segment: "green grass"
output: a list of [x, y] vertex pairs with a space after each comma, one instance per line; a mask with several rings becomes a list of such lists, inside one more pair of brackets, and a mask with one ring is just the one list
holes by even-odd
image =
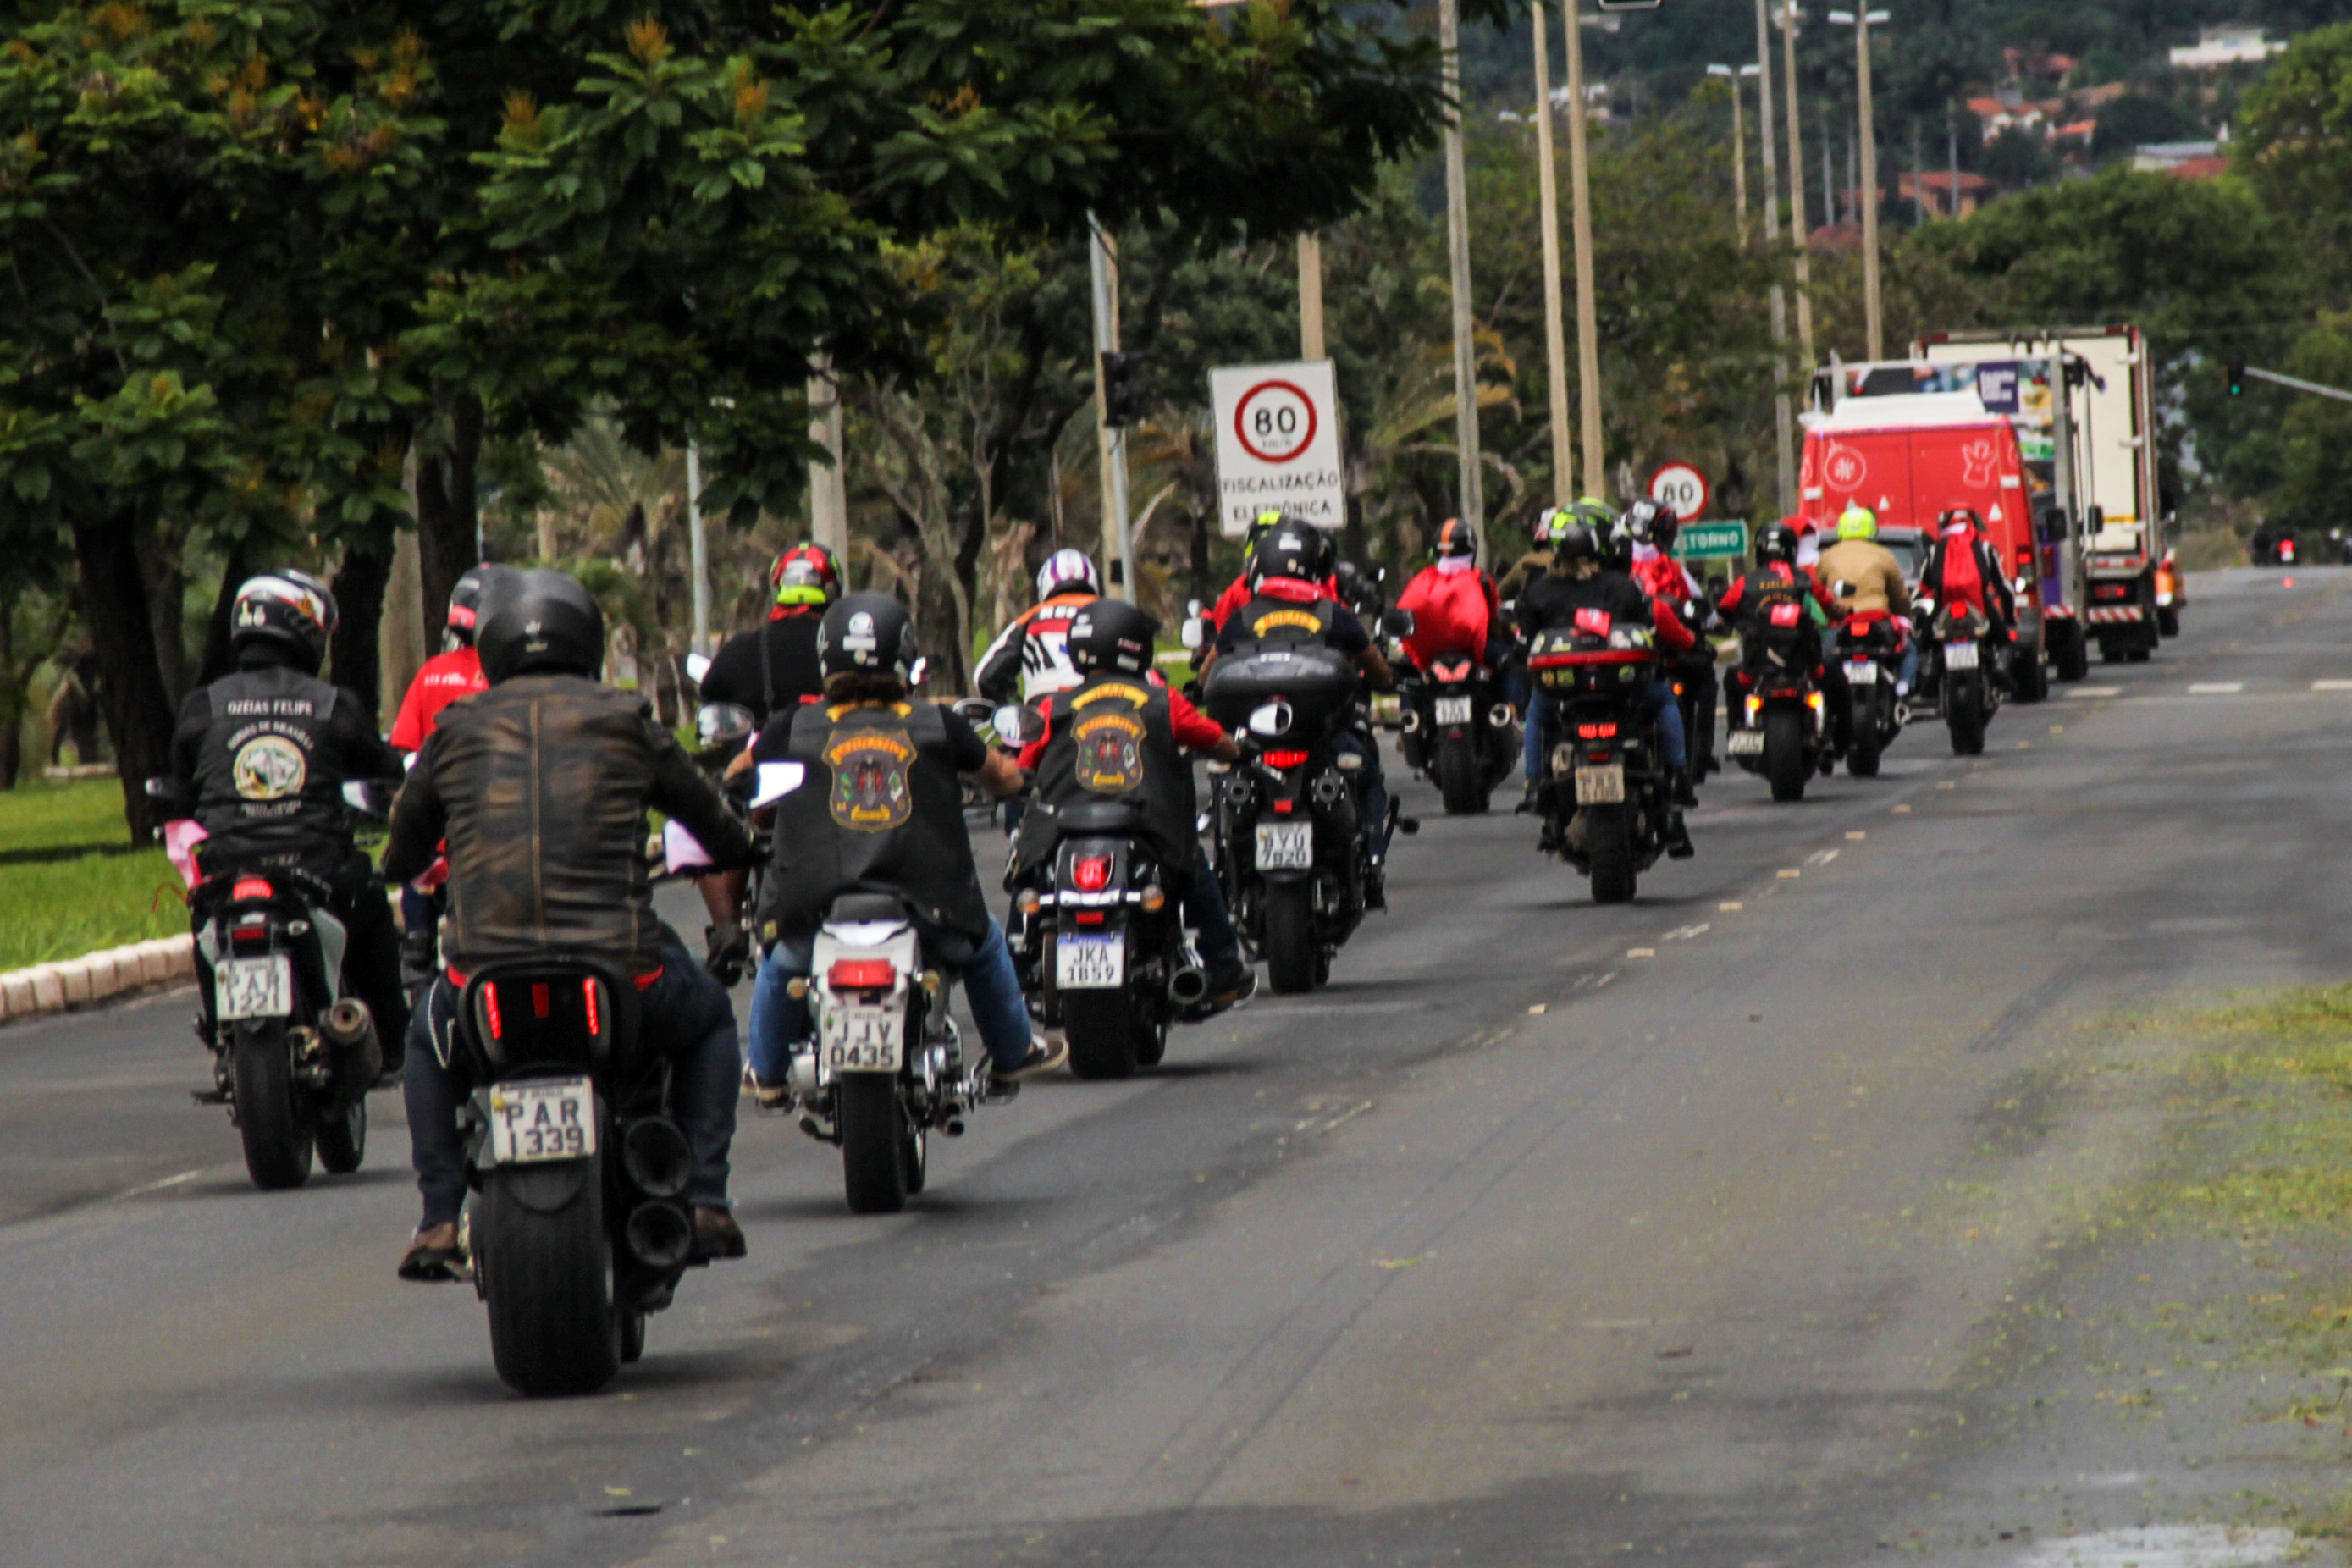
[[[121, 788], [113, 780], [96, 780], [59, 785], [32, 784], [0, 795], [0, 970], [12, 969], [155, 937], [183, 934], [187, 929], [180, 879], [159, 847], [133, 849], [123, 818]], [[40, 850], [60, 853], [64, 858], [30, 858]]]

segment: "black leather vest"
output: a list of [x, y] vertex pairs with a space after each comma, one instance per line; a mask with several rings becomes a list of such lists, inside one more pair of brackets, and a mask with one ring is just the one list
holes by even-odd
[[349, 815], [341, 795], [348, 763], [329, 723], [340, 695], [337, 687], [283, 667], [236, 672], [205, 689], [212, 714], [195, 764], [196, 819], [209, 835], [203, 857], [209, 865], [257, 857], [342, 855], [350, 850]]
[[1321, 598], [1306, 605], [1264, 596], [1254, 598], [1234, 613], [1238, 625], [1236, 652], [1248, 652], [1264, 647], [1330, 646], [1336, 609], [1334, 602]]
[[1017, 846], [1016, 870], [1024, 873], [1047, 859], [1059, 837], [1058, 813], [1088, 801], [1116, 800], [1129, 803], [1143, 811], [1145, 840], [1160, 864], [1179, 879], [1189, 874], [1195, 860], [1197, 800], [1191, 765], [1174, 737], [1166, 694], [1140, 680], [1120, 673], [1097, 671], [1076, 689], [1053, 695], [1043, 704], [1052, 732], [1035, 769], [1036, 807], [1024, 816]]
[[925, 922], [977, 940], [985, 934], [989, 921], [961, 811], [961, 792], [940, 710], [918, 701], [890, 705], [858, 704], [802, 710], [791, 731], [788, 757], [806, 769], [802, 784], [777, 804], [773, 857], [755, 920], [760, 942], [805, 939], [817, 930], [835, 896], [854, 889], [893, 891], [909, 901]]

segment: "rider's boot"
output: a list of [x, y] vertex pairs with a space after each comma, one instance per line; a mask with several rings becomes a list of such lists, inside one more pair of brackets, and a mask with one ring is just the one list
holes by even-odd
[[1696, 807], [1698, 804], [1689, 768], [1675, 767], [1668, 770], [1667, 780], [1672, 801], [1676, 806]]

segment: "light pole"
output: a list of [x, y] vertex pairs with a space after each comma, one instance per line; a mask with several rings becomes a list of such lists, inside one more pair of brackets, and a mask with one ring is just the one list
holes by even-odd
[[1440, 24], [1444, 89], [1447, 100], [1444, 146], [1446, 187], [1457, 437], [1459, 518], [1480, 534], [1484, 534], [1476, 399], [1472, 285], [1467, 229], [1466, 174], [1461, 122], [1460, 37], [1458, 0], [1440, 0]]
[[1115, 241], [1089, 214], [1088, 244], [1094, 329], [1098, 453], [1105, 520], [1110, 526], [1104, 545], [1115, 553], [1117, 563], [1105, 572], [1110, 595], [1134, 603], [1137, 592], [1131, 551], [1125, 428], [1108, 423], [1108, 376], [1104, 356], [1118, 349], [1117, 261]]
[[1738, 237], [1740, 247], [1744, 250], [1748, 245], [1748, 215], [1745, 173], [1746, 158], [1744, 141], [1744, 104], [1739, 84], [1743, 79], [1760, 75], [1761, 67], [1752, 63], [1735, 68], [1726, 64], [1710, 64], [1706, 68], [1708, 77], [1725, 80], [1730, 86], [1734, 110], [1733, 153]]
[[[1537, 100], [1537, 121], [1548, 385], [1555, 505], [1565, 508], [1576, 498], [1568, 398], [1557, 180], [1550, 91], [1548, 20], [1549, 0], [1537, 0], [1532, 12]], [[1572, 16], [1570, 27], [1571, 49], [1578, 41]], [[1580, 112], [1580, 106], [1571, 105], [1571, 112]]]
[[1778, 17], [1783, 29], [1784, 88], [1791, 204], [1790, 237], [1794, 247], [1794, 273], [1798, 335], [1801, 363], [1809, 376], [1815, 362], [1810, 289], [1809, 239], [1797, 83], [1796, 37], [1802, 14], [1791, 0], [1786, 0]]
[[1870, 27], [1891, 20], [1889, 12], [1866, 10], [1860, 13], [1831, 11], [1830, 22], [1855, 27], [1859, 110], [1860, 184], [1863, 211], [1864, 293], [1867, 355], [1873, 362], [1885, 358], [1878, 248], [1878, 192], [1870, 50]]
[[1597, 346], [1597, 310], [1588, 165], [1588, 124], [1583, 82], [1580, 0], [1564, 0], [1563, 12], [1569, 22], [1567, 47], [1570, 99], [1571, 218], [1575, 264], [1579, 368], [1579, 395], [1585, 493], [1601, 496], [1606, 487]]
[[[1776, 268], [1769, 294], [1770, 328], [1776, 351], [1775, 379], [1781, 384], [1775, 401], [1778, 501], [1783, 516], [1797, 510], [1793, 411], [1786, 385], [1788, 368], [1785, 353], [1787, 339], [1786, 300]], [[1759, 135], [1763, 185], [1764, 238], [1768, 253], [1777, 250], [1779, 233], [1779, 196], [1773, 123], [1768, 0], [1755, 0], [1759, 61], [1765, 68], [1759, 73]]]

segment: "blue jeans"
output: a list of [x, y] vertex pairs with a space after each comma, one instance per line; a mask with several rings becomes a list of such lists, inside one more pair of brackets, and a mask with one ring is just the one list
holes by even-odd
[[[983, 1046], [1000, 1070], [1010, 1071], [1025, 1061], [1032, 1041], [1029, 1016], [1001, 926], [991, 918], [986, 935], [976, 944], [962, 935], [917, 926], [926, 956], [961, 981]], [[751, 1014], [751, 1068], [761, 1084], [780, 1085], [787, 1081], [792, 1048], [806, 1037], [810, 1027], [805, 1000], [790, 995], [789, 981], [811, 974], [814, 940], [803, 942], [780, 941], [769, 949], [757, 977]]]
[[[667, 947], [660, 976], [640, 992], [640, 1037], [674, 1064], [671, 1109], [690, 1146], [693, 1167], [688, 1196], [693, 1205], [725, 1207], [741, 1068], [739, 1039], [730, 1000], [714, 978], [681, 947]], [[474, 1087], [466, 1081], [450, 1035], [462, 994], [445, 974], [437, 977], [411, 1021], [402, 1085], [423, 1208], [421, 1229], [458, 1219], [466, 1192], [464, 1147], [455, 1123], [457, 1106]]]
[[1197, 933], [1197, 946], [1202, 964], [1213, 976], [1242, 963], [1239, 941], [1216, 874], [1205, 850], [1197, 841], [1192, 884], [1182, 900], [1184, 910]]
[[1332, 739], [1334, 753], [1356, 755], [1363, 760], [1358, 773], [1359, 800], [1364, 817], [1370, 857], [1376, 865], [1384, 861], [1388, 847], [1389, 797], [1376, 744], [1354, 730], [1343, 730]]
[[1907, 695], [1916, 682], [1919, 651], [1917, 639], [1914, 637], [1906, 640], [1898, 668], [1899, 694]]
[[[1682, 713], [1670, 679], [1661, 679], [1654, 682], [1643, 700], [1643, 714], [1658, 728], [1664, 760], [1668, 767], [1678, 769], [1687, 767], [1687, 745]], [[1542, 777], [1546, 731], [1551, 705], [1549, 692], [1538, 686], [1531, 693], [1526, 724], [1523, 764], [1526, 778], [1532, 784]]]

